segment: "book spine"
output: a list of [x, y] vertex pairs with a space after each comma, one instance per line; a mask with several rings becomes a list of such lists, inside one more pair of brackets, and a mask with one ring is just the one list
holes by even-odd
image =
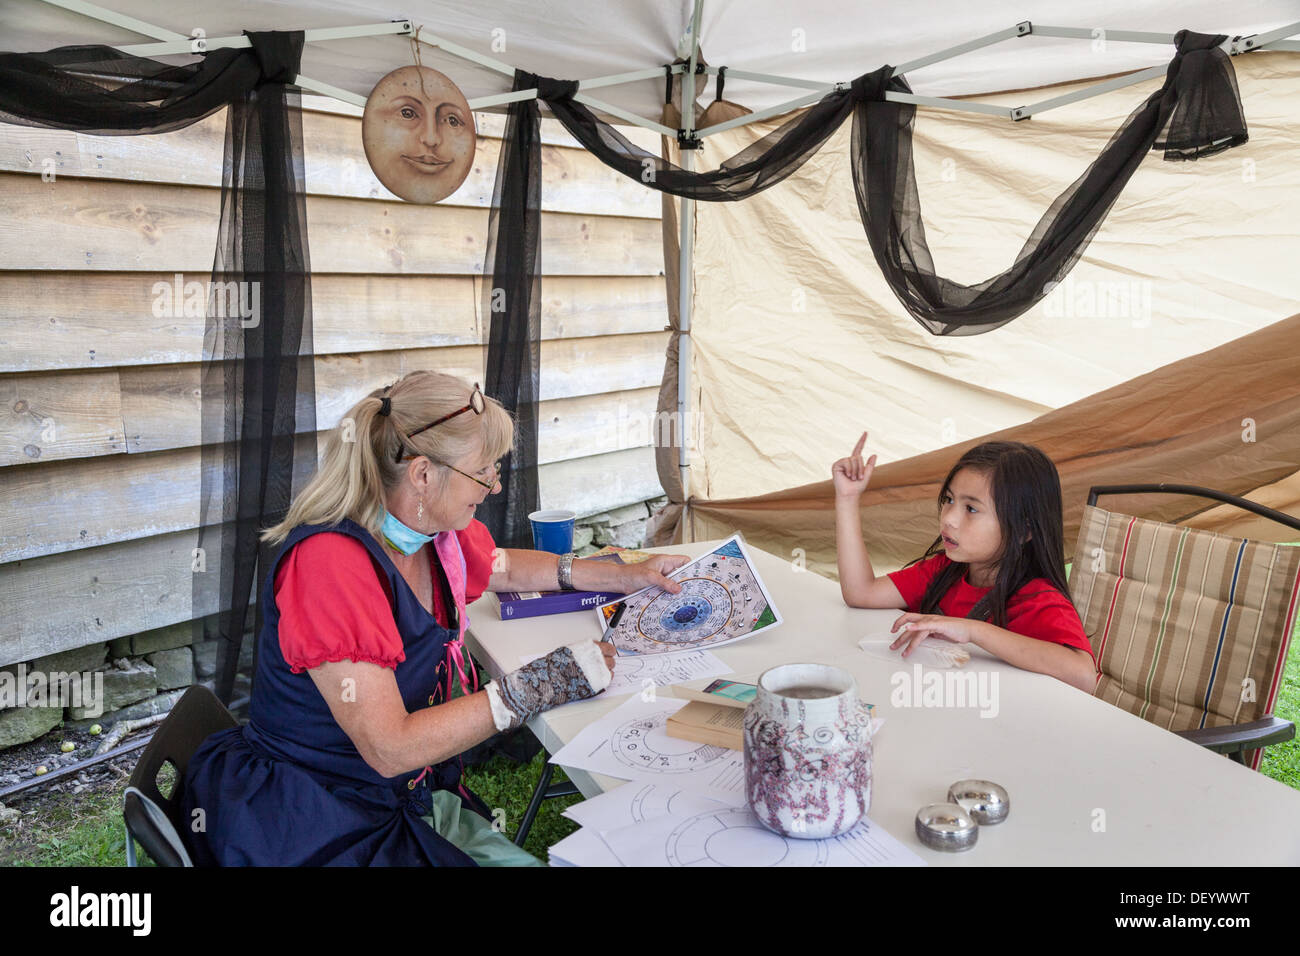
[[532, 598], [521, 598], [513, 592], [504, 592], [499, 594], [502, 620], [540, 616], [591, 609], [601, 604], [623, 597], [622, 593], [612, 592], [548, 592]]

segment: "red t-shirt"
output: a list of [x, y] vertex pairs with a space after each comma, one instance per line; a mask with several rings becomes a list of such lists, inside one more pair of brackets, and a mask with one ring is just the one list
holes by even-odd
[[[406, 658], [392, 609], [392, 596], [387, 578], [363, 544], [352, 536], [339, 532], [320, 532], [300, 542], [285, 555], [276, 572], [274, 595], [280, 613], [279, 640], [282, 655], [295, 674], [329, 661], [349, 660], [370, 662], [393, 669]], [[476, 519], [457, 535], [466, 562], [467, 604], [477, 599], [487, 587], [495, 544], [488, 529]], [[439, 583], [436, 554], [432, 554], [432, 570], [435, 619], [446, 628], [450, 620]]]
[[[1025, 584], [1008, 599], [1006, 610], [1007, 620], [1006, 629], [1018, 634], [1085, 650], [1092, 656], [1092, 649], [1077, 612], [1068, 597], [1043, 578], [1036, 578]], [[909, 611], [918, 611], [929, 583], [942, 569], [952, 563], [945, 554], [937, 554], [919, 563], [888, 574], [900, 593]], [[972, 586], [963, 575], [940, 599], [939, 608], [944, 616], [965, 618], [977, 601], [992, 589]]]

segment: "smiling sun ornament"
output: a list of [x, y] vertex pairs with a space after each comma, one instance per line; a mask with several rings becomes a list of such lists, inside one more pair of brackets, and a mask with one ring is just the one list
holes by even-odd
[[404, 66], [384, 76], [369, 94], [363, 114], [362, 137], [366, 158], [379, 181], [398, 197], [414, 203], [433, 204], [452, 194], [466, 179], [474, 158], [476, 135], [471, 111], [460, 89], [446, 75], [424, 66]]

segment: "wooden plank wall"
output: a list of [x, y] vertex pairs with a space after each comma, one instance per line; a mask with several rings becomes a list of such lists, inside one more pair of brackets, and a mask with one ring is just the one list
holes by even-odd
[[[199, 381], [204, 319], [155, 310], [155, 284], [209, 280], [217, 228], [225, 112], [183, 131], [150, 137], [101, 137], [0, 125], [0, 554], [0, 665], [175, 623], [212, 609], [191, 608], [191, 551], [197, 536], [200, 470]], [[659, 195], [605, 168], [549, 119], [543, 123], [543, 327], [540, 436], [542, 505], [591, 514], [660, 495], [646, 421], [653, 412], [667, 344]], [[480, 311], [481, 271], [503, 118], [479, 114], [478, 150], [471, 176], [455, 195], [434, 208], [403, 203], [377, 183], [361, 150], [359, 110], [307, 97], [303, 116], [312, 286], [318, 441], [364, 393], [418, 367], [438, 368], [481, 381], [486, 327]], [[623, 130], [649, 150], [659, 149], [655, 135]]]

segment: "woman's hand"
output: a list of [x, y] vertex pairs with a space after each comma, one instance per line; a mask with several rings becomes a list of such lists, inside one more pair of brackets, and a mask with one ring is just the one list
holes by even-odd
[[605, 663], [612, 675], [615, 669], [616, 648], [612, 641], [597, 642], [604, 658]]
[[485, 689], [489, 702], [493, 722], [497, 730], [504, 731], [520, 726], [537, 714], [563, 704], [592, 697], [604, 690], [611, 682], [613, 670], [610, 662], [611, 644], [589, 640], [558, 648], [489, 683]]
[[891, 633], [902, 628], [903, 633], [891, 643], [890, 648], [897, 649], [906, 644], [901, 656], [906, 657], [927, 637], [931, 636], [959, 644], [975, 642], [980, 622], [966, 618], [956, 618], [938, 615], [929, 615], [909, 612], [900, 616], [891, 627]]
[[832, 465], [832, 477], [837, 498], [858, 498], [865, 491], [873, 473], [877, 457], [874, 453], [865, 463], [861, 457], [868, 434], [865, 430], [849, 457], [838, 460]]
[[628, 594], [652, 585], [660, 587], [669, 593], [678, 593], [681, 589], [681, 585], [665, 576], [690, 561], [689, 557], [682, 555], [667, 555], [657, 554], [651, 556], [648, 560], [621, 567], [622, 579]]

